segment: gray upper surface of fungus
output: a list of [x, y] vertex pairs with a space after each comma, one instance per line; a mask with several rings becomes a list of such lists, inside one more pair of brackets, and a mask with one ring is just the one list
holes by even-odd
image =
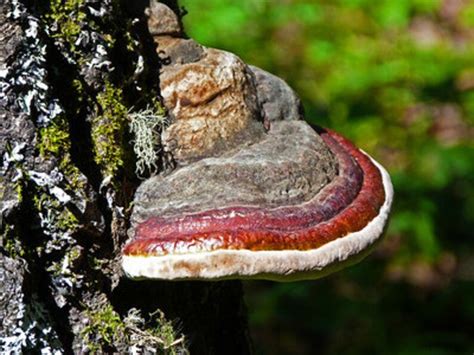
[[298, 120], [303, 119], [304, 113], [303, 107], [301, 101], [292, 88], [282, 79], [255, 66], [249, 66], [255, 75], [258, 100], [262, 109], [264, 119], [268, 122], [283, 120]]
[[152, 216], [171, 215], [188, 211], [197, 211], [238, 205], [275, 207], [277, 206], [301, 203], [310, 199], [323, 187], [334, 178], [337, 172], [337, 165], [332, 154], [311, 127], [302, 121], [282, 121], [273, 123], [269, 132], [261, 141], [252, 145], [231, 151], [217, 158], [207, 158], [179, 169], [169, 175], [152, 177], [140, 185], [135, 197], [135, 205], [132, 220], [135, 224], [141, 222]]

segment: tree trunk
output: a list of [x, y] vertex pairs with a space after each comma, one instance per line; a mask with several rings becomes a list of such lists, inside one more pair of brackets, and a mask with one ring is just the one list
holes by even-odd
[[[159, 111], [161, 107], [158, 73], [162, 63], [146, 25], [144, 13], [148, 1], [78, 0], [27, 1], [5, 0], [0, 5], [0, 152], [3, 158], [0, 180], [0, 291], [0, 352], [36, 352], [40, 350], [53, 353], [112, 352], [140, 352], [211, 354], [229, 353], [244, 354], [250, 350], [242, 288], [240, 281], [214, 282], [173, 282], [132, 281], [123, 277], [120, 265], [121, 248], [126, 238], [133, 195], [140, 181], [135, 172], [135, 160], [129, 123], [129, 112], [147, 109]], [[181, 11], [176, 1], [166, 1], [175, 12]], [[157, 170], [167, 165], [162, 156]]]

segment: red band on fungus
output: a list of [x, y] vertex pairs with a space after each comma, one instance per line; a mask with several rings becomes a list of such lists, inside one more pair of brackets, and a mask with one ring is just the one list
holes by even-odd
[[381, 174], [370, 158], [363, 153], [345, 138], [330, 130], [321, 130], [320, 135], [337, 159], [339, 166], [338, 176], [309, 201], [298, 205], [275, 208], [244, 207], [238, 206], [172, 217], [152, 217], [137, 226], [133, 240], [124, 247], [124, 255], [154, 255], [181, 254], [225, 249], [268, 250], [305, 250], [314, 249], [331, 241], [362, 229], [377, 216], [385, 198], [385, 194]]

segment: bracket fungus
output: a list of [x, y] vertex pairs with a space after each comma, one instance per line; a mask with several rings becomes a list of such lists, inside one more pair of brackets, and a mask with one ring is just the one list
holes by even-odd
[[172, 120], [162, 135], [163, 146], [178, 164], [174, 171], [153, 176], [141, 184], [135, 195], [129, 240], [123, 248], [122, 265], [128, 277], [176, 280], [194, 279], [211, 280], [242, 278], [292, 280], [318, 278], [359, 260], [367, 254], [381, 237], [389, 215], [393, 194], [390, 177], [383, 167], [343, 137], [330, 130], [312, 127], [302, 119], [301, 105], [296, 95], [282, 80], [260, 69], [248, 66], [233, 54], [203, 47], [171, 30], [152, 31], [159, 50], [169, 56], [171, 62], [161, 70], [160, 81], [164, 102]]

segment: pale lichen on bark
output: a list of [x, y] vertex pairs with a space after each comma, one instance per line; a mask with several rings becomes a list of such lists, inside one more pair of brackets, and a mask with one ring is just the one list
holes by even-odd
[[[128, 205], [137, 180], [133, 173], [133, 162], [127, 116], [130, 107], [143, 108], [151, 102], [159, 102], [157, 85], [145, 77], [154, 71], [148, 64], [159, 59], [144, 60], [143, 28], [140, 31], [140, 16], [131, 15], [119, 2], [106, 1], [73, 0], [44, 2], [26, 2], [10, 0], [0, 4], [0, 90], [0, 153], [2, 157], [0, 200], [1, 213], [0, 264], [0, 281], [3, 292], [0, 301], [0, 352], [17, 352], [40, 351], [52, 353], [98, 351], [160, 350], [163, 344], [146, 344], [142, 339], [159, 338], [160, 329], [150, 316], [130, 306], [119, 314], [112, 303], [112, 292], [121, 275], [116, 259], [126, 232]], [[108, 338], [103, 329], [94, 325], [98, 316], [106, 330], [118, 322], [123, 329], [134, 329]], [[183, 341], [174, 348], [183, 349]], [[166, 335], [173, 333], [167, 327]]]

